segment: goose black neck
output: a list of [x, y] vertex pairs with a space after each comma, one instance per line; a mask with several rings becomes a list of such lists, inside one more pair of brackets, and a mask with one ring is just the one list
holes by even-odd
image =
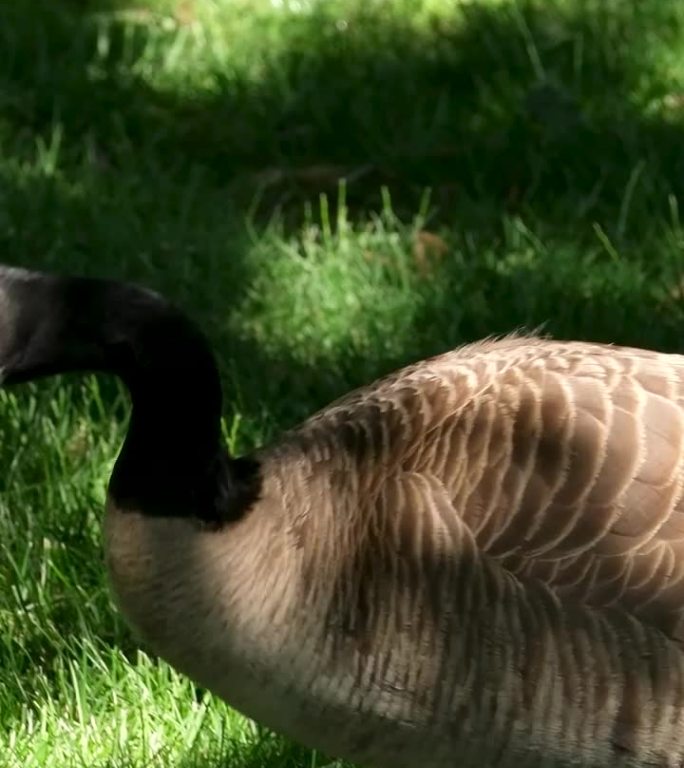
[[256, 469], [248, 460], [231, 459], [222, 445], [220, 423], [222, 400], [220, 381], [213, 355], [205, 338], [183, 313], [157, 294], [134, 285], [113, 281], [49, 275], [0, 267], [0, 358], [5, 382], [11, 384], [56, 374], [81, 371], [104, 372], [119, 376], [131, 393], [132, 409], [129, 428], [110, 483], [110, 493], [118, 507], [157, 516], [194, 517], [208, 524], [220, 524], [239, 517], [254, 491]]

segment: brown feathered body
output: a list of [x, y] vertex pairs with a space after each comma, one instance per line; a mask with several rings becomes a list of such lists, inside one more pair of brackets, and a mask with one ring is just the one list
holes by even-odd
[[479, 343], [414, 365], [338, 401], [257, 454], [264, 480], [260, 499], [243, 518], [219, 531], [204, 530], [190, 520], [154, 518], [108, 507], [105, 550], [114, 591], [123, 613], [158, 654], [249, 716], [324, 752], [380, 768], [548, 768], [552, 766], [671, 767], [684, 765], [684, 357], [608, 346], [517, 338]]

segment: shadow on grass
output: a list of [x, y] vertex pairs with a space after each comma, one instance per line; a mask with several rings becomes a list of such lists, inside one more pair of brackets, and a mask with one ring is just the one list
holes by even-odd
[[238, 745], [230, 751], [212, 756], [202, 755], [198, 757], [189, 757], [174, 764], [172, 768], [264, 768], [268, 766], [276, 766], [280, 768], [342, 768], [353, 768], [350, 763], [326, 758], [302, 747], [290, 743], [283, 738], [269, 732], [264, 729], [259, 729], [264, 732], [262, 738], [257, 741]]
[[667, 65], [658, 55], [683, 20], [674, 3], [649, 1], [641, 4], [575, 2], [471, 4], [459, 13], [410, 24], [401, 1], [391, 10], [358, 9], [343, 19], [326, 9], [283, 25], [283, 50], [264, 51], [259, 73], [222, 70], [220, 62], [205, 71], [212, 88], [185, 95], [150, 87], [135, 71], [151, 39], [165, 39], [157, 28], [97, 17], [64, 0], [60, 3], [10, 4], [1, 11], [3, 49], [11, 61], [2, 74], [4, 130], [45, 138], [57, 119], [64, 132], [62, 148], [67, 157], [91, 152], [102, 171], [155, 169], [172, 169], [190, 179], [193, 169], [202, 168], [206, 185], [274, 186], [284, 199], [300, 199], [322, 190], [334, 193], [339, 171], [348, 170], [352, 198], [361, 209], [378, 206], [378, 183], [390, 185], [398, 203], [411, 213], [425, 186], [433, 187], [445, 217], [456, 218], [465, 202], [469, 227], [499, 220], [502, 212], [544, 202], [536, 217], [553, 224], [567, 224], [568, 214], [617, 222], [630, 176], [641, 163], [648, 166], [641, 184], [649, 192], [681, 192], [684, 167], [680, 132], [660, 117], [644, 118], [643, 104], [671, 103], [670, 116], [679, 117], [678, 93], [667, 92]]
[[[117, 3], [11, 3], [0, 9], [0, 47], [9, 54], [1, 73], [0, 137], [13, 162], [5, 166], [0, 212], [0, 242], [7, 260], [146, 280], [199, 311], [201, 321], [240, 298], [252, 275], [244, 259], [244, 213], [257, 192], [265, 214], [278, 206], [296, 220], [304, 201], [325, 192], [335, 195], [339, 178], [347, 178], [350, 209], [361, 216], [379, 208], [379, 186], [387, 185], [398, 213], [413, 214], [426, 185], [431, 187], [436, 219], [451, 229], [475, 262], [482, 249], [492, 245], [492, 267], [453, 262], [440, 270], [486, 289], [483, 317], [444, 335], [439, 313], [421, 318], [450, 344], [470, 336], [554, 319], [559, 301], [571, 307], [554, 331], [659, 343], [657, 333], [642, 337], [643, 317], [660, 318], [662, 298], [626, 285], [640, 316], [618, 288], [574, 298], [571, 284], [548, 287], [554, 254], [522, 269], [526, 300], [520, 300], [519, 269], [496, 273], [497, 247], [504, 243], [503, 216], [520, 216], [533, 223], [536, 238], [548, 237], [554, 250], [566, 244], [596, 249], [595, 221], [622, 258], [643, 260], [668, 226], [668, 200], [680, 198], [684, 183], [683, 111], [662, 50], [684, 29], [684, 16], [674, 3], [651, 1], [640, 4], [577, 2], [468, 4], [457, 13], [412, 22], [400, 1], [394, 11], [358, 8], [343, 18], [323, 6], [315, 14], [283, 23], [283, 43], [274, 53], [264, 49], [257, 78], [249, 68], [230, 70], [221, 58], [204, 72], [212, 87], [187, 93], [152, 87], [139, 75], [146, 50], [184, 32], [182, 28], [164, 33], [153, 15], [145, 25], [102, 13]], [[43, 172], [26, 174], [21, 165], [43, 155]], [[215, 340], [231, 355], [229, 340], [218, 333]], [[162, 72], [166, 65], [161, 56], [147, 65]], [[659, 344], [671, 347], [675, 340], [668, 331]]]

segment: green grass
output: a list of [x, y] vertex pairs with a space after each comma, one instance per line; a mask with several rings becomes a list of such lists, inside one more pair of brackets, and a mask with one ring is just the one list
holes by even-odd
[[[219, 353], [226, 393], [225, 430], [234, 450], [247, 450], [352, 387], [411, 360], [487, 334], [543, 325], [552, 334], [683, 350], [684, 325], [684, 5], [678, 0], [565, 0], [457, 2], [453, 0], [190, 0], [134, 3], [16, 0], [0, 4], [0, 241], [3, 262], [139, 280], [174, 297], [205, 327]], [[118, 385], [105, 379], [64, 379], [0, 393], [0, 766], [59, 768], [310, 767], [327, 762], [243, 719], [140, 649], [111, 606], [102, 572], [100, 518], [106, 481], [124, 430], [128, 401]]]

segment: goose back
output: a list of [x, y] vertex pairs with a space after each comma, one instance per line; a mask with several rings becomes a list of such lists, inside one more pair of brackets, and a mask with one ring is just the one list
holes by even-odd
[[263, 480], [261, 495], [245, 515], [218, 531], [206, 531], [191, 520], [168, 521], [110, 507], [107, 516], [107, 552], [112, 583], [122, 611], [159, 653], [249, 715], [323, 751], [379, 767], [514, 766], [679, 766], [684, 759], [684, 658], [682, 651], [684, 358], [642, 350], [524, 338], [482, 342], [411, 366], [336, 402], [255, 455]]

